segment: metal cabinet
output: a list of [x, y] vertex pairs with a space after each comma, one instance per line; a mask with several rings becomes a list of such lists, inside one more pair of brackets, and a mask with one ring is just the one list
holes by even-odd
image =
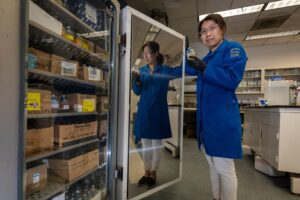
[[300, 109], [297, 107], [267, 107], [265, 108], [245, 108], [245, 114], [246, 124], [244, 134], [244, 142], [252, 148], [256, 153], [264, 158], [271, 165], [278, 170], [295, 173], [300, 173], [300, 161], [298, 152], [300, 152], [300, 136], [299, 132], [300, 128]]

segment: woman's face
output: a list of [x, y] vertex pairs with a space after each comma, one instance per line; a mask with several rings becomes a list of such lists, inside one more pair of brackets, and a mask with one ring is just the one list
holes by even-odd
[[205, 46], [206, 46], [212, 51], [216, 49], [219, 44], [223, 39], [224, 31], [220, 28], [218, 24], [217, 24], [212, 20], [206, 20], [208, 21], [204, 21], [201, 27], [201, 33], [200, 31], [201, 36], [200, 36]]
[[157, 60], [156, 59], [156, 53], [152, 53], [151, 49], [147, 46], [146, 46], [143, 51], [142, 54], [143, 52], [143, 57], [146, 63], [150, 65], [156, 65]]

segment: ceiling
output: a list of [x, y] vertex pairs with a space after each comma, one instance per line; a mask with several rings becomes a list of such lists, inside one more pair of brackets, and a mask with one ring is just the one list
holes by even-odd
[[[272, 0], [210, 0], [130, 0], [126, 0], [127, 4], [145, 14], [150, 16], [153, 9], [159, 10], [161, 18], [157, 19], [163, 23], [166, 23], [165, 17], [165, 13], [168, 18], [168, 26], [180, 33], [189, 37], [190, 42], [195, 42], [199, 41], [197, 30], [198, 18], [198, 14], [204, 14], [242, 7], [260, 4], [263, 3], [272, 2]], [[300, 42], [300, 35], [279, 37], [275, 38], [252, 40], [245, 41], [246, 36], [287, 31], [296, 30], [300, 30], [300, 6], [291, 6], [293, 7], [282, 8], [243, 15], [230, 17], [226, 18], [227, 27], [226, 38], [232, 40], [239, 41], [245, 46], [258, 46], [283, 43], [287, 43]]]

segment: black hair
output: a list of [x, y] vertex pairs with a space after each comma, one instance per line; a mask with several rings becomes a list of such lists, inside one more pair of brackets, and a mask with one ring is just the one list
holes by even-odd
[[164, 61], [164, 57], [163, 56], [160, 52], [160, 47], [158, 43], [154, 41], [149, 41], [147, 42], [143, 45], [141, 50], [143, 51], [145, 47], [149, 47], [151, 51], [152, 54], [158, 53], [157, 57], [156, 55], [156, 60], [159, 65], [162, 65]]
[[212, 20], [223, 30], [224, 34], [226, 30], [226, 24], [224, 18], [219, 14], [211, 14], [207, 15], [204, 19], [199, 22], [198, 31], [199, 35], [200, 35], [203, 22], [210, 20]]

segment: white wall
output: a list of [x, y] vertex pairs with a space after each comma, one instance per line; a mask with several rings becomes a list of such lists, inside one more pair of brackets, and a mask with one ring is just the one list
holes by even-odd
[[[245, 48], [246, 52], [247, 52], [248, 60], [246, 68], [248, 69], [257, 68], [279, 68], [296, 67], [300, 67], [300, 43], [283, 44], [280, 44], [264, 46], [250, 47]], [[196, 55], [202, 57], [207, 54], [208, 50], [202, 43], [198, 42], [193, 44], [192, 42], [191, 47], [195, 49]]]

